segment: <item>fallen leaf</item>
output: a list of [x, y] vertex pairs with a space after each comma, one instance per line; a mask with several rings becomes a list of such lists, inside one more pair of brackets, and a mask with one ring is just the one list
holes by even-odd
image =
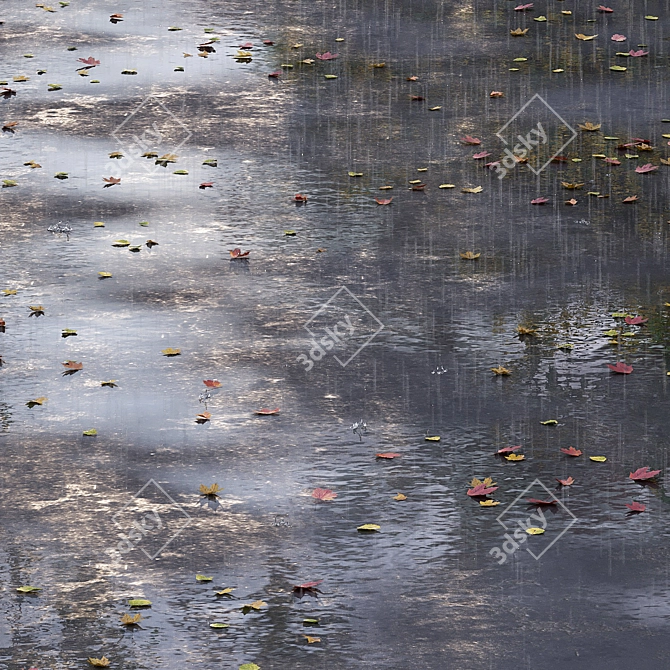
[[601, 5], [597, 8], [599, 12], [604, 13], [612, 13], [614, 10], [608, 7]]
[[460, 252], [459, 254], [462, 259], [470, 260], [474, 260], [478, 259], [481, 255], [481, 253], [475, 253], [471, 251], [467, 251], [465, 252]]
[[570, 456], [575, 457], [581, 456], [583, 452], [582, 451], [577, 449], [572, 446], [571, 446], [567, 448], [561, 448], [561, 452], [565, 454]]
[[101, 279], [110, 278], [113, 276], [112, 273], [104, 271], [99, 271], [98, 274], [99, 275]]
[[496, 506], [500, 504], [500, 502], [489, 499], [485, 499], [487, 500], [480, 500], [479, 502], [480, 506], [489, 507]]
[[24, 585], [26, 586], [21, 586], [17, 588], [17, 592], [24, 593], [32, 593], [37, 592], [42, 590], [42, 588], [40, 587], [36, 587], [28, 585]]
[[331, 501], [337, 498], [337, 494], [332, 491], [333, 490], [320, 488], [315, 488], [312, 492], [311, 496], [318, 500], [327, 501]]
[[147, 599], [129, 599], [128, 603], [130, 607], [138, 607], [142, 608], [149, 607], [152, 605], [151, 601]]
[[269, 409], [267, 408], [261, 408], [263, 409], [256, 410], [254, 413], [255, 415], [264, 416], [272, 415], [276, 415], [280, 413], [280, 408]]
[[337, 58], [339, 54], [332, 54], [332, 53], [328, 51], [324, 53], [316, 53], [315, 56], [318, 60], [332, 60]]
[[232, 259], [245, 258], [249, 256], [250, 252], [251, 251], [242, 252], [240, 248], [236, 248], [234, 249], [229, 251], [230, 255]]
[[[491, 494], [499, 488], [498, 486], [493, 486], [494, 482], [490, 481], [490, 478], [487, 479], [474, 485], [467, 491], [467, 495], [471, 497], [482, 497]], [[472, 480], [477, 482], [480, 480]]]
[[491, 370], [495, 375], [502, 376], [506, 376], [511, 375], [511, 371], [503, 366], [499, 366], [495, 368], [491, 368]]
[[537, 535], [542, 534], [546, 531], [544, 529], [537, 527], [529, 527], [525, 529], [527, 534], [532, 535]]
[[531, 204], [534, 205], [543, 205], [549, 202], [549, 198], [544, 197], [541, 197], [531, 200]]
[[633, 203], [638, 201], [638, 196], [636, 195], [632, 196], [629, 196], [625, 198], [622, 202], [625, 204], [628, 204]]
[[627, 315], [624, 319], [626, 324], [631, 325], [640, 325], [645, 323], [649, 320], [640, 316], [636, 316], [632, 317]]
[[97, 436], [97, 430], [95, 429], [91, 429], [83, 431], [83, 435], [86, 436]]
[[647, 466], [643, 466], [645, 467], [638, 468], [635, 472], [631, 472], [629, 476], [630, 479], [636, 481], [642, 481], [649, 480], [655, 478], [659, 473], [660, 475], [661, 470], [652, 470]]
[[574, 190], [581, 189], [584, 185], [584, 183], [561, 182], [563, 187], [569, 190]]
[[219, 497], [218, 493], [223, 490], [218, 484], [219, 483], [215, 483], [209, 486], [201, 484], [199, 488], [200, 495], [208, 497], [215, 497], [213, 498]]
[[481, 140], [477, 138], [467, 135], [461, 138], [461, 142], [468, 145], [479, 145], [481, 144]]
[[642, 166], [639, 166], [635, 168], [635, 172], [639, 174], [642, 174], [652, 172], [658, 170], [658, 166], [654, 166], [650, 163], [649, 163]]
[[307, 202], [308, 198], [307, 196], [299, 193], [294, 196], [293, 200], [297, 202]]
[[211, 413], [209, 412], [203, 412], [196, 415], [195, 423], [202, 424], [209, 422], [211, 418]]
[[473, 194], [479, 193], [483, 191], [483, 187], [481, 186], [471, 188], [467, 187], [468, 188], [462, 188], [461, 191], [463, 193], [475, 193]]
[[172, 357], [181, 355], [181, 350], [177, 348], [167, 348], [161, 351], [162, 354], [167, 357]]
[[558, 501], [554, 500], [544, 500], [532, 498], [531, 498], [527, 500], [530, 503], [539, 506], [547, 506], [556, 505]]
[[525, 456], [522, 454], [516, 454], [512, 453], [503, 457], [509, 461], [518, 461], [525, 460]]
[[396, 458], [401, 457], [401, 453], [389, 452], [381, 452], [383, 453], [378, 453], [376, 454], [376, 458], [381, 459], [392, 459]]
[[213, 186], [213, 182], [203, 182], [199, 185], [199, 189], [204, 190], [207, 188], [212, 188]]
[[364, 525], [357, 527], [357, 531], [362, 532], [376, 532], [380, 530], [380, 526], [376, 524], [364, 524]]
[[564, 479], [557, 479], [558, 482], [563, 486], [569, 486], [573, 484], [575, 480], [570, 476], [568, 478]]
[[393, 199], [393, 197], [392, 197], [388, 199], [375, 198], [375, 202], [379, 205], [390, 205]]
[[504, 97], [504, 93], [499, 91], [491, 91], [491, 94], [490, 92], [489, 97], [494, 98], [499, 98]]
[[61, 364], [68, 370], [75, 371], [79, 371], [83, 369], [83, 363], [70, 360], [66, 361]]
[[398, 493], [397, 495], [393, 497], [394, 500], [399, 501], [403, 501], [407, 499], [407, 498], [408, 497], [401, 493]]
[[601, 128], [601, 124], [596, 124], [587, 121], [583, 124], [578, 124], [579, 129], [583, 130], [584, 131], [591, 131], [591, 132], [599, 130]]
[[105, 381], [101, 382], [101, 386], [104, 387], [113, 388], [117, 387], [116, 380], [107, 380], [109, 381]]
[[473, 155], [473, 159], [478, 160], [485, 158], [491, 155], [491, 153], [486, 151], [482, 151]]
[[630, 511], [632, 513], [640, 513], [645, 511], [647, 507], [643, 504], [636, 501], [631, 502], [633, 503], [627, 503], [626, 506]]
[[100, 658], [95, 658], [89, 657], [88, 660], [89, 664], [96, 667], [106, 667], [110, 665], [110, 661], [104, 656]]
[[121, 624], [125, 626], [129, 626], [138, 625], [142, 618], [141, 613], [134, 614], [134, 616], [126, 613], [122, 616], [121, 620]]
[[585, 41], [589, 41], [594, 39], [598, 37], [597, 33], [596, 35], [588, 36], [580, 33], [576, 33], [575, 36], [578, 40]]
[[209, 582], [213, 581], [213, 577], [209, 577], [201, 574], [196, 574], [196, 581], [201, 582]]
[[531, 336], [536, 334], [536, 328], [525, 326], [519, 325], [516, 330], [519, 335], [523, 337], [524, 336]]
[[633, 370], [633, 366], [625, 364], [624, 362], [618, 362], [614, 365], [610, 364], [607, 364], [607, 367], [613, 372], [620, 374], [630, 374]]
[[495, 453], [497, 454], [507, 454], [512, 453], [523, 447], [521, 445], [517, 445], [515, 446], [511, 446], [500, 449]]
[[589, 456], [590, 460], [596, 462], [606, 462], [607, 458], [604, 456]]
[[219, 629], [224, 629], [229, 627], [229, 624], [224, 623], [220, 622], [213, 622], [209, 624], [210, 628]]
[[520, 29], [522, 28], [518, 28], [516, 29], [510, 30], [510, 35], [515, 36], [524, 36], [528, 33], [529, 29], [530, 28]]
[[543, 425], [558, 425], [559, 422], [558, 421], [554, 419], [549, 419], [551, 420], [542, 421], [540, 422], [542, 426]]
[[643, 57], [649, 55], [649, 52], [645, 51], [641, 49], [636, 51], [634, 50], [630, 50], [629, 55], [632, 57]]
[[103, 188], [108, 188], [118, 184], [121, 182], [121, 178], [117, 178], [112, 176], [108, 178], [103, 178], [103, 181], [106, 182]]
[[565, 201], [565, 205], [567, 205], [574, 206], [578, 204], [578, 201], [573, 198], [572, 199]]
[[209, 380], [203, 380], [203, 382], [207, 387], [212, 388], [220, 388], [222, 385], [220, 381], [211, 379], [207, 379]]
[[441, 438], [440, 436], [427, 436], [423, 439], [425, 439], [425, 441], [431, 441], [438, 442], [442, 439]]
[[316, 643], [321, 642], [321, 638], [317, 637], [313, 637], [306, 635], [303, 636], [306, 638], [308, 644]]
[[27, 402], [26, 405], [31, 409], [35, 406], [42, 406], [49, 399], [46, 397], [40, 397], [35, 399], [34, 399]]
[[216, 592], [215, 591], [215, 595], [220, 596], [227, 596], [231, 594], [234, 589], [235, 588], [229, 587], [228, 587]]

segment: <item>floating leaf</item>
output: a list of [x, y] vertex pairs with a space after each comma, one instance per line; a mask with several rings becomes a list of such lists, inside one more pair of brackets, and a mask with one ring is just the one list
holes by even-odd
[[640, 513], [645, 511], [647, 507], [643, 504], [636, 501], [631, 502], [633, 503], [627, 503], [626, 506], [630, 511], [630, 513]]
[[398, 493], [397, 495], [393, 497], [394, 500], [399, 501], [403, 501], [407, 499], [407, 496], [401, 493]]
[[86, 436], [97, 436], [97, 430], [95, 429], [91, 429], [83, 431], [83, 435]]
[[596, 462], [606, 462], [607, 460], [608, 459], [604, 456], [589, 456], [590, 460]]
[[104, 387], [113, 388], [117, 387], [116, 380], [107, 380], [109, 381], [105, 381], [101, 382], [101, 386]]
[[311, 496], [318, 500], [327, 501], [331, 501], [337, 498], [337, 494], [329, 489], [317, 488], [312, 491]]
[[280, 408], [275, 408], [271, 409], [267, 408], [263, 408], [258, 410], [257, 410], [253, 413], [256, 415], [263, 416], [276, 415], [280, 413]]
[[554, 419], [552, 419], [548, 420], [539, 422], [543, 425], [558, 425], [559, 422], [558, 421]]
[[489, 507], [496, 506], [500, 504], [500, 502], [489, 499], [485, 500], [480, 500], [479, 502], [480, 506]]
[[89, 657], [88, 660], [89, 664], [96, 667], [107, 667], [110, 665], [110, 661], [104, 656], [100, 658], [95, 658]]
[[401, 453], [389, 452], [384, 452], [382, 453], [377, 453], [376, 456], [377, 459], [392, 459], [396, 458], [401, 457]]
[[218, 629], [224, 629], [229, 627], [229, 624], [218, 622], [214, 622], [209, 624], [211, 628]]
[[113, 276], [112, 273], [103, 271], [99, 271], [98, 274], [99, 275], [101, 279], [107, 278], [111, 278]]
[[28, 585], [24, 585], [26, 586], [21, 586], [17, 588], [17, 592], [24, 593], [32, 593], [37, 592], [42, 590], [42, 588]]
[[121, 620], [121, 624], [125, 626], [131, 626], [138, 625], [142, 617], [141, 613], [139, 613], [132, 615], [126, 613], [122, 616]]
[[438, 442], [442, 439], [441, 438], [440, 436], [426, 436], [424, 439], [427, 441], [431, 441]]
[[564, 479], [557, 479], [557, 480], [561, 485], [562, 486], [569, 486], [573, 484], [575, 480], [570, 476], [568, 478]]
[[618, 362], [614, 365], [610, 364], [607, 364], [608, 368], [613, 372], [620, 374], [630, 374], [633, 370], [633, 366], [628, 365], [623, 362]]
[[216, 592], [215, 591], [215, 595], [220, 596], [230, 596], [230, 595], [234, 589], [233, 587], [228, 587]]
[[645, 467], [638, 468], [635, 472], [631, 472], [629, 476], [630, 479], [636, 481], [642, 481], [649, 480], [655, 478], [659, 473], [660, 475], [661, 470], [652, 470], [647, 466], [643, 466]]
[[614, 65], [609, 68], [612, 71], [623, 72], [627, 71], [627, 68], [623, 66], [615, 65]]
[[471, 251], [468, 251], [464, 252], [460, 252], [459, 256], [463, 259], [470, 260], [474, 260], [478, 259], [481, 255], [481, 253], [475, 253]]
[[262, 607], [267, 605], [267, 603], [261, 600], [257, 600], [252, 603], [243, 605], [241, 609], [245, 615], [246, 614], [253, 610], [258, 612]]
[[576, 33], [575, 36], [578, 40], [585, 41], [589, 41], [594, 39], [598, 37], [598, 34], [594, 35], [588, 36], [581, 33]]
[[475, 193], [473, 194], [479, 193], [483, 191], [483, 187], [481, 186], [476, 186], [478, 187], [470, 188], [462, 188], [461, 191], [463, 193]]
[[204, 575], [200, 574], [196, 574], [196, 580], [199, 582], [209, 582], [213, 581], [213, 577], [208, 577]]
[[365, 524], [358, 527], [357, 526], [357, 531], [360, 532], [375, 532], [379, 531], [381, 527], [379, 525], [375, 524]]
[[240, 666], [239, 665], [239, 670], [261, 670], [259, 666], [253, 663], [246, 663]]
[[522, 454], [516, 454], [512, 453], [503, 457], [509, 461], [520, 461], [525, 459], [525, 456]]
[[441, 189], [452, 189], [456, 187], [456, 185], [452, 184], [445, 184], [447, 183], [439, 185], [440, 190]]
[[150, 600], [144, 599], [132, 599], [128, 601], [128, 603], [130, 607], [150, 607], [152, 604]]
[[27, 402], [26, 405], [31, 409], [35, 406], [42, 406], [49, 399], [46, 397], [40, 397], [35, 399], [34, 399]]
[[122, 248], [130, 246], [130, 242], [124, 239], [120, 239], [115, 241], [112, 245], [114, 247], [118, 247]]
[[491, 368], [491, 371], [495, 374], [501, 376], [507, 376], [511, 374], [510, 370], [502, 366], [499, 366], [495, 368]]
[[167, 357], [172, 357], [181, 355], [181, 350], [177, 348], [167, 348], [161, 351], [162, 354]]
[[544, 529], [537, 527], [529, 527], [525, 529], [527, 534], [532, 535], [537, 535], [542, 534], [546, 531]]

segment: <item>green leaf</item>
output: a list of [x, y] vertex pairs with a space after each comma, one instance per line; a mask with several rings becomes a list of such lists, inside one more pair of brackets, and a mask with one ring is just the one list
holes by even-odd
[[55, 178], [63, 180], [69, 178], [69, 176], [67, 172], [59, 172], [54, 175]]
[[534, 21], [539, 22], [545, 22], [547, 21], [547, 17], [543, 15], [534, 18]]
[[144, 227], [148, 227], [150, 225], [148, 221], [142, 221], [137, 224]]
[[48, 84], [48, 91], [56, 91], [62, 89], [62, 86], [59, 84]]
[[128, 247], [130, 244], [130, 242], [124, 239], [120, 239], [115, 241], [112, 245], [112, 246], [117, 247]]
[[517, 58], [513, 59], [513, 62], [524, 62], [528, 61], [528, 58], [522, 57]]
[[128, 603], [130, 607], [150, 607], [152, 604], [150, 600], [144, 599], [132, 599], [128, 601]]
[[329, 80], [332, 79], [336, 79], [339, 77], [336, 75], [331, 74], [327, 74], [323, 76], [325, 77], [324, 78]]
[[229, 625], [224, 623], [218, 622], [212, 622], [214, 623], [210, 623], [210, 627], [216, 629], [224, 629], [229, 627]]
[[285, 230], [284, 233], [287, 236], [295, 236], [298, 234], [293, 230]]
[[66, 338], [70, 336], [77, 336], [77, 331], [72, 329], [62, 329], [62, 338]]
[[94, 429], [91, 429], [83, 431], [83, 435], [86, 436], [97, 436], [97, 430], [93, 428]]
[[261, 670], [259, 666], [253, 663], [246, 663], [240, 666], [239, 665], [239, 670]]
[[622, 66], [614, 65], [609, 68], [610, 70], [615, 71], [622, 72], [627, 71], [627, 68]]
[[173, 174], [180, 175], [187, 175], [189, 174], [187, 170], [181, 169], [174, 171]]
[[362, 177], [364, 173], [360, 172], [356, 172], [350, 171], [349, 173], [348, 171], [348, 176], [353, 178], [358, 177]]
[[39, 587], [37, 587], [26, 585], [24, 586], [18, 587], [16, 590], [21, 593], [31, 593], [43, 590]]
[[3, 188], [17, 186], [17, 182], [13, 180], [12, 180], [7, 179], [3, 180]]
[[217, 159], [206, 159], [202, 164], [210, 167], [217, 167], [218, 165]]
[[209, 582], [213, 581], [213, 577], [208, 577], [204, 575], [200, 574], [196, 574], [196, 580], [200, 582]]
[[304, 619], [303, 620], [303, 626], [318, 626], [319, 624], [319, 619], [310, 618], [306, 618]]

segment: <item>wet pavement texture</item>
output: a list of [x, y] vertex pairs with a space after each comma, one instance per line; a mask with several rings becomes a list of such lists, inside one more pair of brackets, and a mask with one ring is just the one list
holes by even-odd
[[[354, 1], [79, 3], [44, 8], [9, 0], [2, 5], [0, 78], [17, 94], [1, 101], [4, 123], [20, 122], [0, 136], [0, 179], [17, 182], [0, 189], [0, 321], [0, 479], [2, 483], [0, 668], [84, 668], [89, 657], [110, 659], [110, 668], [236, 668], [252, 662], [263, 670], [328, 668], [619, 669], [666, 666], [670, 609], [667, 472], [670, 317], [668, 161], [670, 36], [666, 2], [619, 2], [609, 14], [582, 0], [536, 2], [529, 11], [515, 11], [516, 2]], [[495, 135], [538, 93], [559, 116], [541, 117], [553, 143], [569, 125], [577, 135], [538, 175], [521, 163], [502, 179], [485, 162], [502, 160], [505, 144]], [[503, 527], [535, 514], [547, 530], [514, 546]], [[490, 510], [466, 494], [472, 479], [490, 477], [499, 487]], [[629, 473], [646, 465], [662, 473], [646, 486], [629, 480]], [[521, 445], [525, 460], [513, 462], [493, 454], [508, 445]], [[294, 593], [293, 585], [323, 579], [316, 592]], [[331, 489], [338, 498], [324, 503], [311, 496], [315, 488]], [[200, 485], [222, 487], [217, 501], [199, 495]], [[164, 168], [142, 152], [177, 155]], [[141, 612], [140, 627], [122, 627], [121, 616]], [[558, 500], [539, 514], [527, 498]], [[632, 375], [609, 372], [617, 360], [634, 366]], [[151, 600], [151, 608], [130, 609], [133, 597]], [[79, 58], [101, 61], [81, 76]], [[633, 499], [647, 506], [643, 514], [627, 514]], [[83, 370], [64, 375], [69, 360], [83, 363]], [[559, 451], [571, 445], [584, 453], [575, 459]], [[356, 532], [361, 524], [379, 524], [377, 533]], [[659, 168], [647, 175], [634, 170], [648, 162]], [[260, 408], [281, 408], [278, 415], [256, 416]], [[640, 47], [648, 56], [615, 56]], [[628, 326], [623, 314], [648, 320]], [[233, 248], [251, 253], [231, 261]], [[70, 232], [49, 232], [60, 221]], [[110, 175], [122, 182], [103, 189]]]

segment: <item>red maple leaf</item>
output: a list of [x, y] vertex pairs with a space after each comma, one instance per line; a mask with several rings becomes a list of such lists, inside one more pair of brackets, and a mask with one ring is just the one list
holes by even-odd
[[570, 448], [561, 448], [561, 452], [565, 454], [570, 456], [575, 457], [581, 456], [583, 452], [582, 451], [577, 449], [572, 446], [568, 447]]
[[622, 202], [626, 204], [633, 203], [638, 201], [638, 196], [636, 195], [632, 195], [634, 196], [629, 196], [625, 198]]
[[263, 44], [267, 46], [273, 46], [274, 44], [275, 43], [271, 40], [266, 40], [268, 39], [264, 40], [263, 39]]
[[112, 176], [108, 178], [103, 178], [103, 181], [106, 182], [103, 188], [107, 188], [120, 183], [121, 182], [121, 178], [117, 178]]
[[615, 365], [607, 364], [608, 368], [613, 372], [621, 374], [630, 374], [633, 370], [633, 366], [626, 364], [622, 362], [617, 362]]
[[631, 325], [639, 325], [647, 322], [648, 320], [649, 319], [638, 316], [633, 317], [627, 316], [626, 315], [625, 320], [626, 324]]
[[89, 67], [94, 67], [98, 65], [100, 65], [100, 61], [91, 56], [92, 57], [84, 58], [79, 58], [78, 60], [83, 63]]
[[410, 98], [411, 100], [416, 101], [422, 101], [426, 99], [423, 96], [419, 95], [411, 95]]
[[67, 361], [62, 363], [62, 364], [66, 369], [71, 370], [77, 371], [83, 369], [83, 363], [70, 360]]
[[393, 199], [393, 197], [387, 199], [375, 198], [375, 202], [379, 205], [390, 205]]
[[639, 166], [635, 168], [635, 172], [640, 174], [649, 173], [658, 170], [658, 166], [654, 166], [650, 163], [649, 163], [642, 166]]
[[213, 182], [204, 182], [199, 185], [199, 189], [201, 189], [203, 190], [207, 188], [212, 188], [213, 186]]
[[661, 470], [652, 470], [647, 466], [643, 466], [645, 467], [638, 468], [635, 472], [631, 472], [629, 476], [630, 479], [636, 481], [642, 481], [651, 479], [655, 477], [660, 474]]
[[646, 506], [636, 501], [631, 502], [633, 503], [627, 503], [626, 505], [632, 513], [640, 513], [645, 511], [646, 510]]
[[240, 44], [238, 48], [241, 49], [247, 50], [253, 48], [253, 43], [249, 42], [244, 42], [246, 43]]
[[312, 491], [312, 497], [318, 500], [329, 501], [334, 500], [338, 495], [329, 489], [317, 488]]
[[207, 387], [212, 388], [217, 388], [221, 387], [221, 382], [217, 380], [209, 379], [207, 380], [203, 380], [203, 382]]
[[473, 159], [477, 160], [485, 158], [491, 155], [491, 153], [486, 151], [482, 151], [473, 155]]
[[563, 486], [569, 486], [573, 484], [575, 480], [570, 476], [568, 478], [564, 479], [558, 479], [557, 477], [557, 481]]
[[283, 73], [282, 72], [281, 70], [277, 70], [270, 73], [268, 75], [269, 78], [273, 78], [277, 79], [281, 77]]
[[299, 193], [295, 195], [293, 199], [297, 202], [306, 202], [308, 199], [309, 198], [305, 195]]
[[533, 200], [531, 200], [531, 204], [534, 205], [543, 205], [550, 201], [549, 200], [549, 199], [545, 197], [540, 197]]
[[467, 495], [473, 497], [482, 497], [494, 492], [500, 487], [496, 486], [488, 486], [484, 483], [480, 483], [467, 491]]
[[533, 498], [530, 499], [528, 499], [528, 502], [535, 505], [542, 506], [546, 506], [558, 504], [556, 500], [541, 500]]
[[511, 453], [521, 448], [522, 444], [517, 446], [511, 446], [500, 449], [495, 453], [499, 454], [506, 454]]
[[323, 61], [335, 59], [337, 58], [339, 54], [332, 54], [332, 53], [328, 51], [324, 53], [316, 53], [316, 58], [320, 60], [325, 60]]
[[234, 259], [248, 257], [251, 251], [247, 251], [243, 253], [240, 248], [236, 248], [234, 249], [229, 251], [230, 254], [232, 259]]
[[641, 57], [649, 55], [649, 52], [647, 52], [642, 49], [636, 51], [634, 50], [630, 50], [629, 52], [629, 56], [634, 57]]
[[621, 161], [618, 160], [613, 158], [607, 158], [603, 161], [605, 162], [612, 165], [621, 165]]
[[614, 10], [608, 7], [601, 5], [597, 8], [599, 12], [604, 13], [612, 13]]
[[385, 459], [393, 459], [398, 457], [402, 457], [400, 453], [392, 452], [381, 452], [383, 453], [378, 453], [376, 454], [376, 458]]
[[479, 145], [481, 144], [481, 140], [477, 138], [467, 135], [463, 137], [462, 136], [461, 140], [464, 144], [473, 145]]
[[276, 415], [280, 413], [280, 408], [269, 409], [267, 408], [263, 408], [254, 412], [254, 414], [261, 416]]
[[528, 3], [530, 4], [525, 4], [516, 6], [513, 11], [522, 11], [531, 9], [535, 5], [532, 3]]

